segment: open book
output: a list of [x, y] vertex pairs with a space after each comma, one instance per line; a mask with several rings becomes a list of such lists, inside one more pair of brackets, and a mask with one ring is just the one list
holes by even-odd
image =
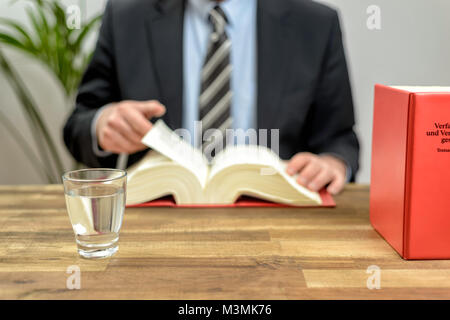
[[296, 206], [322, 206], [322, 200], [319, 193], [310, 191], [297, 183], [294, 177], [289, 176], [285, 171], [285, 163], [271, 150], [261, 146], [251, 145], [229, 146], [216, 155], [211, 165], [202, 152], [181, 138], [167, 126], [162, 120], [158, 120], [150, 131], [141, 141], [151, 149], [142, 160], [135, 164], [128, 170], [127, 205], [134, 205], [143, 203], [167, 196], [172, 196], [178, 205], [201, 204], [232, 204], [242, 196], [246, 196], [278, 203]]

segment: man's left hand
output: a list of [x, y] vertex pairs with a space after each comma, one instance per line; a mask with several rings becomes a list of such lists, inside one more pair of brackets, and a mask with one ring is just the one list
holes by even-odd
[[289, 161], [286, 169], [288, 174], [292, 176], [298, 173], [297, 182], [303, 186], [313, 191], [319, 191], [328, 184], [327, 191], [332, 194], [335, 195], [342, 191], [346, 182], [346, 164], [341, 160], [336, 157], [327, 154], [321, 155], [316, 155], [311, 153], [303, 152], [297, 154]]

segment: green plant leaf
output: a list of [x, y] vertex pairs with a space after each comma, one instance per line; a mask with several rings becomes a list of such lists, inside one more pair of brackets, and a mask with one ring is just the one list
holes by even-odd
[[38, 11], [40, 23], [39, 24], [41, 27], [41, 32], [39, 33], [40, 37], [41, 47], [42, 53], [41, 60], [45, 63], [47, 60], [47, 63], [51, 66], [55, 65], [51, 59], [51, 55], [50, 53], [52, 44], [51, 41], [51, 35], [50, 28], [48, 24], [46, 15], [44, 11], [41, 6], [36, 6], [37, 11]]
[[32, 8], [28, 6], [25, 10], [30, 21], [33, 27], [33, 30], [35, 34], [35, 45], [38, 50], [41, 50], [41, 39], [42, 27], [39, 21]]
[[21, 43], [22, 43], [28, 47], [34, 47], [34, 44], [32, 38], [22, 25], [21, 25], [10, 19], [0, 17], [0, 24], [2, 24], [18, 33], [18, 34], [22, 36]]
[[12, 36], [6, 33], [0, 32], [0, 43], [2, 43], [11, 47], [13, 47], [27, 53], [32, 54], [32, 55], [36, 53], [36, 51], [31, 49], [24, 44], [23, 43]]

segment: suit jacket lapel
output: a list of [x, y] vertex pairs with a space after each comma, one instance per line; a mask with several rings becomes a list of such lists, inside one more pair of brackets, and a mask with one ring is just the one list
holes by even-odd
[[282, 1], [264, 0], [259, 0], [257, 11], [257, 65], [258, 82], [257, 91], [257, 120], [258, 128], [263, 129], [271, 129], [277, 127], [277, 122], [283, 85], [283, 80], [287, 71], [285, 58], [287, 49], [284, 23], [286, 11]]
[[168, 109], [167, 114], [163, 117], [172, 129], [180, 128], [182, 124], [183, 82], [183, 29], [184, 1], [176, 0], [161, 0], [153, 4], [148, 16], [147, 29], [149, 39], [150, 51], [153, 64], [159, 84], [160, 100]]

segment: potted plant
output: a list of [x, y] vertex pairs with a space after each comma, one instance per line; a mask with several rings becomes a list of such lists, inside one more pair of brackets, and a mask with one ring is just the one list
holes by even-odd
[[[26, 9], [26, 13], [29, 24], [28, 28], [19, 22], [8, 18], [0, 18], [0, 44], [20, 51], [42, 62], [61, 84], [68, 101], [73, 101], [84, 71], [91, 58], [92, 51], [87, 52], [84, 44], [91, 33], [100, 24], [101, 14], [80, 23], [79, 28], [67, 26], [72, 14], [57, 0], [18, 0], [30, 2]], [[60, 181], [61, 174], [64, 170], [61, 157], [58, 153], [54, 140], [51, 136], [40, 111], [19, 75], [5, 56], [0, 47], [0, 69], [6, 77], [19, 100], [38, 150], [36, 154], [31, 148], [29, 144], [8, 118], [6, 114], [0, 110], [0, 125], [4, 126], [20, 146], [35, 167], [49, 183], [56, 183]]]

